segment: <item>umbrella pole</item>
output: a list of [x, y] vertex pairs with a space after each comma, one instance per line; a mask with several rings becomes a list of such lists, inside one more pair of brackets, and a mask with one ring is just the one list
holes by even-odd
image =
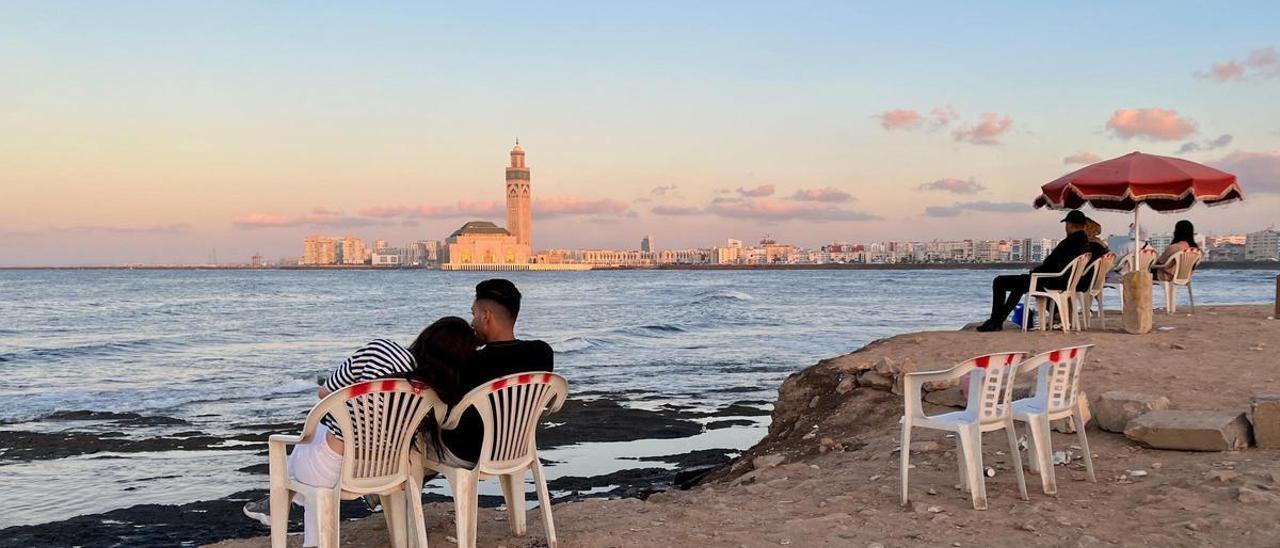
[[1140, 204], [1135, 203], [1134, 216], [1134, 232], [1132, 246], [1132, 252], [1131, 267], [1134, 272], [1139, 271], [1139, 253], [1142, 243], [1140, 238], [1141, 232], [1139, 222], [1139, 214]]

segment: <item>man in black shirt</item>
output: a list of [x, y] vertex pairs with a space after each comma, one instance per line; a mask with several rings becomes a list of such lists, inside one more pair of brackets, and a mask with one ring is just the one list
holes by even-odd
[[[472, 306], [472, 326], [482, 347], [478, 350], [471, 364], [463, 370], [458, 393], [463, 394], [492, 380], [515, 373], [553, 370], [553, 349], [541, 340], [519, 340], [515, 338], [514, 326], [520, 310], [521, 294], [513, 283], [504, 279], [490, 279], [477, 284], [475, 299]], [[441, 432], [442, 440], [457, 457], [473, 462], [478, 461], [483, 438], [483, 424], [479, 414], [473, 409], [465, 412], [456, 429]]]
[[[1089, 219], [1079, 210], [1071, 210], [1062, 221], [1065, 225], [1067, 235], [1052, 251], [1042, 264], [1032, 269], [1030, 273], [1053, 273], [1060, 272], [1079, 256], [1089, 252], [1088, 238], [1084, 228]], [[997, 276], [993, 281], [993, 302], [990, 318], [976, 329], [983, 332], [1000, 331], [1007, 317], [1029, 289], [1030, 281], [1030, 274]], [[1038, 289], [1047, 289], [1060, 290], [1065, 288], [1068, 280], [1063, 277], [1043, 280]]]

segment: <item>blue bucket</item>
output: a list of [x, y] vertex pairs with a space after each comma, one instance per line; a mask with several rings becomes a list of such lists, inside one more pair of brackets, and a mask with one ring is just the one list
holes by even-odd
[[1019, 302], [1013, 310], [1011, 320], [1015, 324], [1021, 326], [1024, 312], [1024, 302]]

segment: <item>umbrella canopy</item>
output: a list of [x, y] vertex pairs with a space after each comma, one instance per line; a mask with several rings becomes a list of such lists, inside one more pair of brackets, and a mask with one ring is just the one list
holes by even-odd
[[1087, 204], [1098, 210], [1135, 211], [1140, 202], [1154, 210], [1166, 212], [1187, 210], [1197, 201], [1212, 205], [1242, 200], [1243, 194], [1234, 175], [1193, 162], [1176, 158], [1133, 152], [1123, 156], [1093, 164], [1063, 176], [1041, 187], [1042, 193], [1034, 202], [1035, 208], [1076, 209]]

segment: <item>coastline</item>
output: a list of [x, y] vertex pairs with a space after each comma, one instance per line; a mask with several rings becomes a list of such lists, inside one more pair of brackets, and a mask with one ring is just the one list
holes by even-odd
[[[1040, 494], [1038, 476], [1029, 474], [1030, 502], [1019, 501], [1002, 435], [987, 435], [983, 459], [995, 472], [987, 481], [991, 510], [973, 511], [967, 494], [955, 490], [955, 441], [922, 430], [913, 439], [912, 505], [898, 506], [897, 426], [902, 397], [892, 392], [893, 378], [904, 370], [938, 370], [990, 349], [1025, 349], [1033, 352], [1088, 342], [1096, 345], [1086, 366], [1083, 388], [1093, 399], [1107, 390], [1136, 390], [1169, 396], [1174, 409], [1245, 409], [1255, 391], [1280, 392], [1273, 355], [1280, 342], [1280, 322], [1269, 318], [1271, 305], [1199, 307], [1194, 315], [1156, 316], [1158, 330], [1140, 338], [1112, 329], [1069, 334], [1049, 333], [942, 331], [909, 333], [875, 341], [850, 354], [824, 360], [789, 377], [779, 391], [767, 437], [697, 486], [638, 498], [568, 502], [553, 506], [561, 547], [724, 546], [930, 546], [943, 545], [1023, 547], [1029, 545], [1094, 546], [1123, 545], [1138, 537], [1159, 546], [1274, 546], [1280, 539], [1273, 516], [1280, 503], [1280, 450], [1252, 448], [1230, 453], [1166, 451], [1142, 447], [1122, 435], [1087, 427], [1099, 482], [1088, 483], [1078, 460], [1057, 467], [1059, 496]], [[481, 510], [479, 537], [484, 545], [540, 546], [541, 534], [537, 511], [530, 512], [528, 538], [511, 538], [503, 515], [491, 509]], [[379, 546], [386, 542], [380, 515], [342, 523], [344, 546]], [[453, 530], [451, 504], [429, 504], [426, 513], [430, 542], [447, 544]], [[862, 371], [879, 371], [885, 363], [888, 384], [847, 381]], [[216, 543], [218, 548], [250, 548], [268, 545], [264, 537]], [[1055, 448], [1078, 453], [1076, 437], [1054, 434]], [[931, 413], [947, 410], [955, 401], [928, 405]], [[1213, 378], [1214, 390], [1205, 390], [1205, 380]]]
[[[990, 263], [903, 263], [881, 264], [788, 264], [766, 265], [687, 265], [677, 264], [646, 266], [596, 266], [581, 272], [600, 271], [674, 271], [829, 270], [988, 270], [1028, 269], [1036, 263], [1011, 262]], [[237, 271], [415, 271], [451, 272], [431, 267], [391, 267], [359, 265], [292, 266], [256, 267], [247, 266], [177, 265], [172, 266], [160, 265], [88, 265], [84, 266], [0, 266], [0, 271], [160, 270]], [[1197, 266], [1197, 270], [1256, 270], [1280, 272], [1280, 261], [1231, 261], [1227, 262], [1204, 262]], [[551, 272], [573, 272], [576, 270], [552, 270]]]

